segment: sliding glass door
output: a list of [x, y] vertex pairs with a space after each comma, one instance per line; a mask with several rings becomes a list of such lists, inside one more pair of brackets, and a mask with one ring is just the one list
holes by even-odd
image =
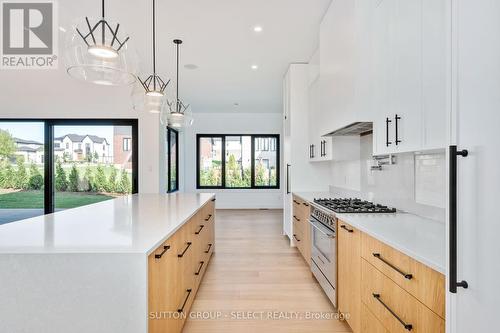
[[15, 221], [34, 216], [90, 204], [137, 192], [138, 187], [137, 134], [137, 120], [50, 119], [46, 120], [10, 120], [0, 121], [0, 224]]
[[0, 121], [0, 225], [6, 223], [31, 217], [44, 214], [44, 147], [45, 143], [44, 134], [44, 123], [32, 121]]
[[179, 170], [178, 166], [179, 162], [179, 134], [177, 130], [171, 128], [167, 128], [166, 140], [167, 152], [166, 160], [167, 164], [167, 177], [166, 181], [167, 185], [167, 192], [170, 193], [175, 192], [179, 190]]

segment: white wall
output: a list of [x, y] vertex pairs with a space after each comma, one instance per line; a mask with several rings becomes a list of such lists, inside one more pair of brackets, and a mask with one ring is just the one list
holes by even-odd
[[371, 135], [361, 137], [361, 146], [359, 158], [351, 161], [331, 162], [332, 192], [350, 197], [358, 196], [364, 199], [396, 207], [396, 208], [440, 221], [444, 220], [446, 188], [445, 179], [445, 152], [421, 153], [406, 153], [396, 155], [396, 164], [385, 166], [380, 171], [369, 169], [373, 163], [372, 156], [373, 147]]
[[[139, 114], [131, 109], [130, 87], [114, 87], [98, 86], [80, 82], [71, 78], [66, 73], [64, 67], [61, 63], [60, 68], [56, 70], [20, 70], [2, 71], [0, 83], [0, 119], [5, 118], [123, 118], [139, 119], [139, 191], [145, 193], [158, 193], [160, 189], [160, 141], [160, 123], [157, 115], [148, 113]], [[22, 86], [16, 85], [9, 82], [23, 82]]]
[[249, 209], [266, 208], [282, 208], [282, 194], [280, 189], [266, 190], [196, 190], [196, 134], [282, 134], [282, 116], [278, 113], [266, 113], [262, 114], [242, 113], [235, 112], [233, 113], [198, 113], [194, 114], [195, 121], [193, 127], [186, 129], [183, 134], [184, 148], [180, 153], [181, 157], [181, 176], [181, 187], [184, 191], [213, 192], [217, 193], [217, 208], [228, 209], [234, 209], [245, 208]]

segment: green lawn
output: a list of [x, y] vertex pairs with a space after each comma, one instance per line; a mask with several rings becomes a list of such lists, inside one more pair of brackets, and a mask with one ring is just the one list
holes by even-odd
[[[21, 191], [17, 192], [13, 192], [0, 195], [0, 209], [8, 209], [29, 208], [38, 209], [43, 208], [44, 202], [43, 191]], [[114, 197], [102, 194], [91, 193], [57, 192], [55, 195], [55, 202], [56, 208], [66, 209], [95, 203], [111, 199], [115, 198]]]

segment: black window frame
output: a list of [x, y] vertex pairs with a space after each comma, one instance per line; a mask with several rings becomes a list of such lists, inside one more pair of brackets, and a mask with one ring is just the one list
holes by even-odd
[[54, 142], [54, 126], [130, 126], [132, 129], [132, 194], [138, 193], [139, 185], [139, 165], [138, 160], [139, 150], [138, 119], [109, 119], [105, 118], [99, 119], [76, 118], [0, 118], [0, 122], [9, 122], [18, 123], [25, 122], [42, 123], [44, 127], [44, 214], [50, 214], [55, 212], [55, 187]]
[[[280, 134], [196, 134], [196, 187], [198, 190], [213, 189], [236, 190], [251, 190], [260, 189], [264, 190], [269, 189], [280, 189], [280, 172], [281, 174], [280, 165]], [[251, 187], [226, 187], [226, 137], [231, 137], [233, 136], [247, 136], [251, 137]], [[221, 138], [222, 150], [221, 173], [222, 171], [221, 180], [221, 186], [200, 186], [200, 140], [203, 138]], [[264, 138], [276, 138], [276, 185], [272, 186], [255, 186], [255, 161], [256, 139], [261, 139]]]
[[[166, 128], [167, 157], [168, 161], [167, 166], [167, 193], [173, 193], [179, 191], [179, 131], [170, 127]], [[175, 134], [176, 145], [175, 146], [176, 162], [175, 160], [176, 166], [175, 174], [176, 178], [176, 187], [172, 189], [171, 170], [171, 141], [170, 143], [171, 137], [171, 133]]]

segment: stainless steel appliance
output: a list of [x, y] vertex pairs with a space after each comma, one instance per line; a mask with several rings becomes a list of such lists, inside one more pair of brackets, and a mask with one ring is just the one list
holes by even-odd
[[358, 199], [314, 199], [314, 203], [311, 206], [311, 213], [309, 221], [311, 226], [311, 270], [333, 305], [337, 306], [336, 298], [337, 266], [337, 255], [336, 224], [337, 220], [336, 213], [395, 213], [396, 209], [362, 200]]

